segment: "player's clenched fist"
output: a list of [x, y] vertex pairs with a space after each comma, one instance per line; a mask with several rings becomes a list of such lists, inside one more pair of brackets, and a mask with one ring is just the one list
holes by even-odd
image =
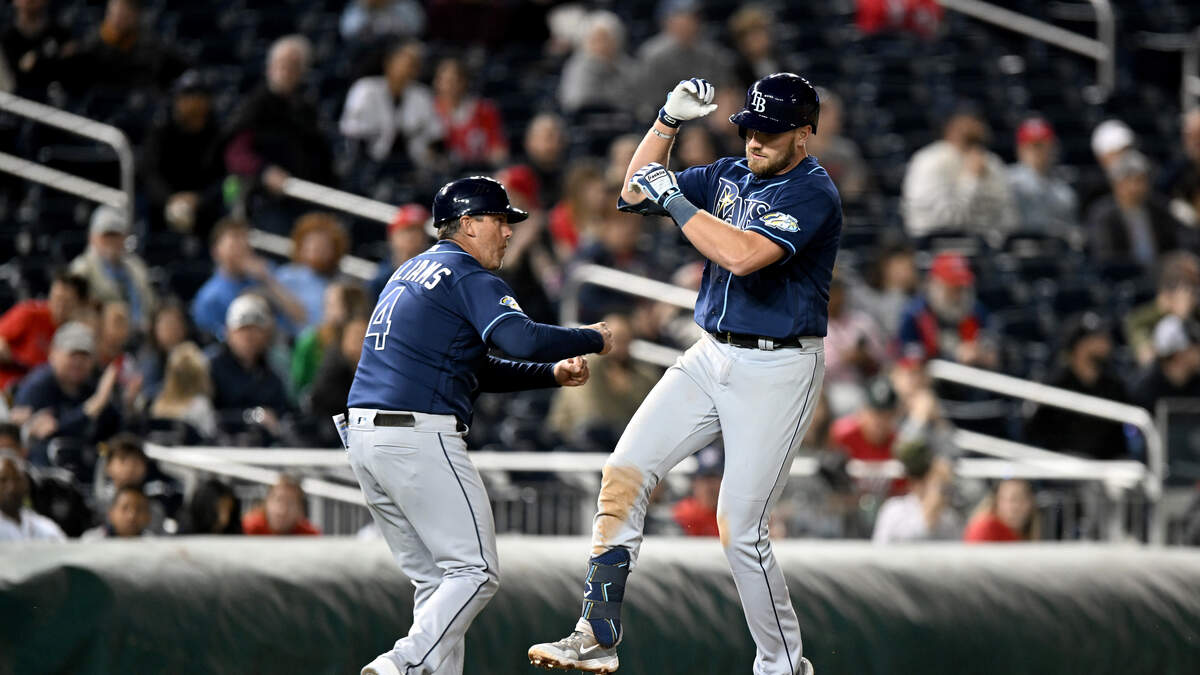
[[696, 119], [704, 116], [715, 110], [718, 106], [712, 102], [715, 94], [715, 88], [706, 80], [698, 78], [680, 81], [668, 95], [668, 99], [660, 112], [659, 119], [669, 126], [677, 127], [681, 121]]
[[584, 357], [578, 356], [557, 362], [553, 370], [556, 381], [562, 386], [579, 386], [585, 384], [588, 380], [590, 375], [587, 362]]
[[594, 324], [585, 326], [581, 328], [597, 331], [602, 337], [604, 342], [603, 349], [596, 353], [603, 355], [611, 351], [613, 344], [613, 336], [605, 321]]
[[674, 175], [659, 163], [653, 162], [643, 167], [632, 175], [629, 186], [632, 191], [641, 193], [664, 208], [675, 198], [682, 196]]

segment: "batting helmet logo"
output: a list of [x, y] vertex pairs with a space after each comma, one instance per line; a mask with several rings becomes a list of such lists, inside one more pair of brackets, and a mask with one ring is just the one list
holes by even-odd
[[765, 111], [766, 107], [766, 98], [758, 91], [753, 91], [751, 105], [754, 111], [761, 113]]

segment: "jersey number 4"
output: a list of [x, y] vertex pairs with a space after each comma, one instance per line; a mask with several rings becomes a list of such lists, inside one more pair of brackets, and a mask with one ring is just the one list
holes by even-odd
[[370, 319], [365, 337], [375, 339], [374, 350], [381, 350], [385, 349], [386, 339], [390, 329], [392, 313], [399, 298], [406, 288], [402, 286], [397, 286], [387, 293], [378, 303]]

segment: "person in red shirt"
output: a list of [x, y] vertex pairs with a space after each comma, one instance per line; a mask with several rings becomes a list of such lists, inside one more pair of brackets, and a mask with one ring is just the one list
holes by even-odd
[[276, 484], [271, 487], [263, 506], [246, 513], [242, 521], [243, 532], [248, 535], [319, 535], [321, 531], [305, 517], [305, 494], [297, 480], [282, 475]]
[[1039, 538], [1039, 524], [1036, 515], [1032, 488], [1028, 481], [1020, 479], [1006, 479], [996, 484], [991, 494], [983, 500], [968, 524], [964, 533], [964, 540], [968, 542], [1010, 542], [1035, 540]]
[[445, 143], [455, 162], [463, 166], [498, 166], [508, 159], [508, 145], [499, 111], [491, 101], [468, 95], [469, 79], [464, 64], [456, 58], [444, 58], [437, 66], [433, 82], [435, 108], [445, 130]]
[[876, 376], [867, 382], [865, 389], [866, 398], [864, 406], [857, 411], [835, 420], [830, 433], [830, 440], [833, 447], [841, 450], [854, 459], [869, 461], [880, 461], [892, 459], [892, 450], [897, 436], [898, 400], [896, 393], [886, 376]]
[[691, 494], [677, 502], [673, 510], [673, 518], [682, 529], [684, 535], [693, 536], [718, 537], [719, 533], [717, 514], [717, 507], [724, 462], [723, 447], [719, 441], [700, 450], [695, 456], [699, 466], [693, 477]]
[[33, 368], [47, 362], [51, 340], [58, 326], [72, 319], [88, 300], [88, 283], [83, 277], [59, 271], [54, 277], [46, 300], [27, 300], [16, 304], [0, 317], [0, 390], [7, 390]]

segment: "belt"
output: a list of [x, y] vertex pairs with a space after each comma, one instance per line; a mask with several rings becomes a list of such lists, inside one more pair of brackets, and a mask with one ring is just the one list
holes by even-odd
[[738, 333], [708, 331], [712, 336], [720, 342], [743, 348], [758, 349], [769, 351], [782, 348], [797, 348], [802, 346], [802, 336], [796, 336], [779, 339]]
[[[374, 425], [377, 427], [414, 427], [416, 422], [414, 415], [407, 413], [377, 413], [374, 417]], [[468, 428], [460, 421], [456, 421], [456, 430], [463, 433]]]

